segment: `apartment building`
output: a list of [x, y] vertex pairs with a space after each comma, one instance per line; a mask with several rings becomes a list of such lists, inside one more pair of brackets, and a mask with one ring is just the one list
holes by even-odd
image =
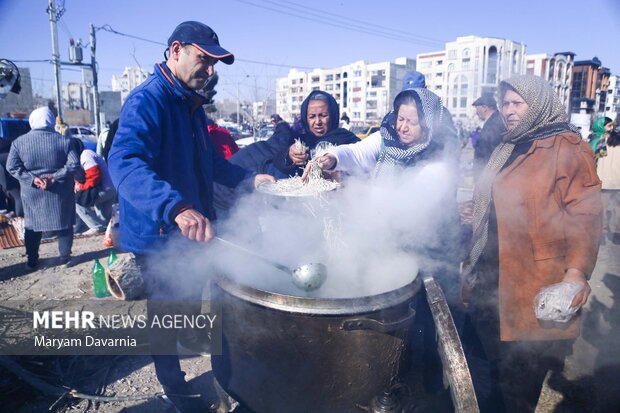
[[605, 106], [611, 73], [609, 69], [602, 66], [601, 61], [596, 57], [589, 60], [577, 61], [574, 63], [572, 88], [571, 93], [571, 113], [601, 113], [605, 111]]
[[121, 102], [124, 103], [128, 95], [132, 90], [143, 82], [149, 77], [150, 73], [139, 67], [126, 67], [124, 70], [122, 75], [118, 76], [112, 76], [112, 91], [117, 91], [121, 93]]
[[605, 104], [604, 115], [614, 119], [620, 114], [620, 78], [615, 75], [609, 77], [609, 85], [607, 91], [606, 102]]
[[571, 52], [561, 52], [553, 55], [547, 54], [534, 54], [526, 56], [526, 74], [534, 75], [542, 77], [547, 80], [554, 89], [555, 94], [559, 97], [564, 107], [569, 111], [571, 99], [572, 79], [575, 53]]
[[402, 86], [402, 80], [406, 72], [416, 69], [416, 60], [405, 57], [401, 57], [392, 62], [383, 62], [373, 63], [361, 60], [337, 68], [323, 69], [318, 68], [308, 72], [304, 72], [292, 69], [286, 78], [279, 78], [276, 82], [276, 111], [285, 119], [291, 121], [295, 115], [300, 113], [300, 108], [303, 101], [312, 90], [322, 90], [331, 94], [339, 104], [341, 114], [346, 111], [353, 125], [360, 126], [379, 123], [385, 114], [391, 110], [392, 101]]
[[417, 70], [425, 75], [427, 87], [441, 97], [444, 104], [449, 110], [453, 116], [467, 127], [471, 127], [477, 122], [475, 116], [475, 109], [472, 105], [473, 101], [484, 93], [495, 93], [500, 81], [516, 74], [524, 74], [525, 68], [526, 48], [525, 44], [506, 39], [489, 37], [471, 36], [457, 37], [456, 41], [446, 43], [445, 50], [419, 54], [416, 56], [417, 64]]

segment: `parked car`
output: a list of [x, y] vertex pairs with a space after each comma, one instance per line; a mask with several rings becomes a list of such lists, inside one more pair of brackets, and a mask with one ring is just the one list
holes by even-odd
[[381, 126], [379, 125], [372, 125], [374, 126], [370, 126], [356, 127], [352, 128], [352, 132], [361, 139], [365, 139], [367, 137], [371, 134], [379, 130]]
[[268, 125], [264, 126], [257, 132], [256, 137], [264, 139], [266, 139], [270, 138], [273, 134], [275, 129], [273, 125]]
[[243, 137], [242, 134], [238, 128], [233, 126], [226, 126], [222, 126], [229, 131], [233, 139], [236, 140], [240, 139]]
[[71, 137], [80, 139], [84, 144], [84, 149], [90, 149], [96, 152], [97, 141], [97, 137], [95, 133], [87, 127], [81, 126], [72, 126], [67, 129]]

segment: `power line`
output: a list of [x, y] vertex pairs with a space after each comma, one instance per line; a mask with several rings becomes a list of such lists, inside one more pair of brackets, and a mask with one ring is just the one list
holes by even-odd
[[[366, 27], [367, 23], [359, 24], [352, 24], [347, 20], [341, 20], [330, 17], [320, 13], [310, 11], [305, 8], [299, 11], [289, 8], [290, 12], [281, 9], [257, 4], [247, 0], [236, 0], [236, 1], [264, 9], [291, 16], [311, 21], [330, 26], [366, 34], [391, 40], [395, 40], [413, 44], [417, 44], [427, 46], [432, 46], [443, 45], [443, 42], [436, 40], [425, 40], [412, 34], [404, 35], [396, 33], [391, 33], [385, 30], [372, 30]], [[275, 2], [267, 0], [263, 1], [272, 4]], [[313, 15], [317, 18], [310, 17], [307, 15]], [[281, 4], [276, 3], [277, 6], [282, 7]]]
[[[342, 18], [346, 22], [356, 22], [361, 24], [365, 26], [370, 26], [378, 28], [384, 30], [402, 34], [413, 38], [430, 41], [442, 45], [445, 43], [445, 40], [414, 34], [409, 32], [384, 26], [379, 25], [374, 23], [353, 18], [346, 16], [340, 15], [330, 12], [329, 16]], [[293, 1], [284, 1], [280, 0], [279, 3], [289, 4], [300, 8], [304, 11], [313, 10], [320, 13], [320, 16], [324, 16], [324, 10], [319, 9], [315, 8], [302, 4], [297, 3]]]
[[[167, 43], [160, 42], [145, 38], [120, 32], [112, 28], [108, 23], [104, 25], [95, 29], [98, 30], [103, 30], [120, 36], [127, 37], [163, 46], [167, 46]], [[256, 64], [260, 64], [270, 66], [286, 68], [294, 68], [311, 70], [314, 68], [281, 64], [252, 60], [247, 59], [235, 58], [236, 61], [247, 63]]]

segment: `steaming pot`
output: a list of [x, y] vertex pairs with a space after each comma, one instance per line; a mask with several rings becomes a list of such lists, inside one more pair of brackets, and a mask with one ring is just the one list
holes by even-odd
[[410, 347], [409, 330], [413, 322], [416, 296], [421, 287], [420, 276], [399, 289], [376, 295], [353, 298], [334, 299], [297, 297], [268, 292], [237, 283], [226, 277], [221, 276], [214, 279], [211, 288], [212, 299], [220, 302], [222, 317], [222, 355], [212, 355], [212, 368], [216, 378], [225, 391], [255, 413], [330, 412], [360, 412], [359, 406], [368, 406], [371, 400], [395, 383], [409, 368]]

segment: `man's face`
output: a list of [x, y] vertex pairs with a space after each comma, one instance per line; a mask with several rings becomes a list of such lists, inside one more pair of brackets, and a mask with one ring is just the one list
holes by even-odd
[[475, 107], [477, 116], [478, 116], [480, 120], [485, 121], [487, 117], [487, 113], [488, 109], [487, 106], [481, 105], [479, 105]]
[[208, 79], [214, 72], [214, 66], [218, 60], [203, 53], [196, 47], [192, 45], [183, 45], [173, 58], [176, 58], [175, 72], [175, 76], [189, 88], [193, 90], [198, 90], [202, 88]]

